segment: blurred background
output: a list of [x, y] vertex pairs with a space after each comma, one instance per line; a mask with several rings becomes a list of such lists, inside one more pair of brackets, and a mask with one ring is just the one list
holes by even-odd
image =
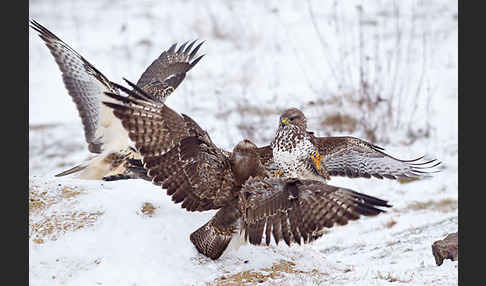
[[[172, 44], [197, 39], [206, 41], [199, 52], [205, 56], [167, 102], [170, 107], [191, 116], [207, 130], [218, 145], [229, 149], [243, 138], [248, 138], [260, 145], [267, 144], [275, 133], [278, 116], [284, 108], [300, 107], [309, 118], [309, 128], [320, 135], [354, 135], [391, 148], [423, 141], [416, 152], [429, 152], [444, 148], [457, 152], [457, 2], [453, 1], [316, 1], [133, 1], [70, 1], [44, 0], [30, 2], [30, 17], [45, 26], [71, 46], [114, 82], [121, 82], [123, 77], [135, 82], [148, 65]], [[29, 30], [29, 108], [31, 173], [46, 173], [35, 166], [34, 157], [42, 150], [54, 159], [60, 155], [76, 155], [79, 150], [86, 156], [80, 121], [76, 109], [63, 84], [60, 72], [52, 56], [33, 30]], [[48, 125], [53, 129], [62, 123], [64, 133], [72, 131], [72, 136], [60, 139], [44, 130], [42, 134], [34, 135], [35, 131]], [[62, 145], [71, 152], [50, 148], [51, 144]], [[50, 160], [58, 165], [70, 162]]]

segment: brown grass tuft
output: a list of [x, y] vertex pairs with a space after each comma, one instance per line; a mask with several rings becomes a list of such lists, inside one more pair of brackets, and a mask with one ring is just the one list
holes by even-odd
[[43, 217], [40, 221], [29, 224], [29, 237], [32, 237], [34, 242], [39, 244], [43, 243], [46, 239], [51, 240], [56, 240], [63, 234], [70, 231], [75, 231], [85, 227], [93, 225], [99, 216], [103, 214], [101, 211], [91, 212], [76, 211], [71, 213], [53, 213], [52, 215]]
[[338, 114], [335, 114], [327, 116], [322, 120], [321, 121], [321, 125], [326, 127], [327, 128], [331, 128], [336, 131], [341, 132], [347, 132], [351, 133], [355, 131], [357, 127], [358, 123], [356, 119], [348, 115], [344, 114]]
[[452, 199], [448, 198], [449, 199], [443, 199], [438, 201], [430, 200], [424, 202], [416, 201], [413, 202], [408, 204], [406, 208], [414, 211], [428, 209], [436, 210], [442, 212], [448, 212], [456, 210], [458, 206], [458, 203], [456, 199]]
[[29, 184], [29, 214], [39, 213], [40, 211], [44, 210], [57, 203], [64, 199], [68, 199], [73, 198], [80, 194], [82, 191], [72, 188], [66, 187], [66, 186], [62, 188], [58, 191], [53, 191], [49, 192], [47, 189], [43, 189], [37, 185]]
[[83, 190], [75, 187], [59, 186], [51, 189], [29, 182], [29, 237], [34, 243], [41, 244], [48, 240], [56, 240], [65, 233], [71, 231], [75, 231], [94, 224], [98, 217], [102, 215], [103, 211], [75, 211], [70, 207], [62, 208], [63, 212], [52, 209], [58, 204], [67, 203], [71, 204], [75, 198], [83, 192]]
[[385, 226], [388, 228], [392, 228], [397, 222], [392, 218], [390, 220], [386, 222]]
[[[289, 274], [300, 275], [302, 274], [314, 276], [328, 275], [325, 273], [319, 272], [316, 268], [310, 271], [306, 271], [300, 270], [295, 268], [296, 264], [293, 262], [285, 260], [281, 260], [277, 263], [275, 263], [269, 268], [263, 268], [257, 271], [250, 270], [237, 273], [227, 276], [221, 276], [215, 280], [217, 286], [249, 285], [254, 285], [259, 283], [263, 283], [270, 279], [274, 279], [283, 278], [285, 274]], [[209, 285], [215, 285], [213, 284], [208, 284]]]
[[153, 204], [149, 202], [145, 202], [142, 207], [141, 209], [141, 213], [142, 211], [143, 215], [145, 215], [149, 217], [152, 217], [155, 211], [158, 207], [154, 207], [154, 205]]

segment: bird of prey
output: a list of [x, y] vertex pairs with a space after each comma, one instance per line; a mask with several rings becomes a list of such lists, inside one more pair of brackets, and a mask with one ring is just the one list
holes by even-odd
[[384, 153], [384, 149], [378, 146], [354, 137], [316, 137], [313, 132], [307, 131], [306, 117], [298, 108], [291, 108], [284, 111], [280, 117], [277, 131], [271, 145], [259, 148], [260, 154], [273, 164], [277, 174], [293, 177], [326, 181], [332, 176], [362, 177], [369, 178], [373, 176], [380, 179], [385, 178], [393, 179], [402, 178], [417, 178], [425, 176], [431, 173], [430, 169], [440, 164], [437, 160], [420, 161], [424, 156], [411, 160], [401, 160]]
[[330, 228], [335, 224], [344, 225], [350, 220], [357, 220], [361, 215], [373, 216], [385, 211], [379, 207], [390, 207], [387, 201], [350, 190], [329, 185], [319, 181], [311, 180], [275, 177], [264, 165], [266, 158], [260, 158], [257, 146], [248, 140], [242, 140], [230, 151], [223, 150], [214, 144], [208, 134], [195, 121], [185, 114], [179, 114], [159, 101], [153, 96], [127, 81], [132, 90], [116, 84], [117, 88], [129, 96], [121, 96], [111, 92], [105, 93], [117, 102], [104, 102], [105, 105], [113, 109], [113, 113], [120, 121], [142, 156], [143, 167], [147, 169], [147, 175], [152, 178], [152, 183], [165, 189], [175, 203], [181, 203], [181, 207], [189, 211], [219, 210], [210, 220], [190, 235], [190, 239], [199, 252], [212, 259], [218, 259], [225, 251], [232, 240], [240, 238], [254, 245], [270, 245], [272, 236], [276, 244], [283, 239], [288, 246], [292, 243], [309, 243], [322, 235], [322, 231], [325, 227]]
[[[121, 178], [140, 177], [144, 178], [146, 171], [139, 165], [127, 164], [128, 160], [140, 158], [139, 153], [129, 146], [130, 142], [126, 132], [110, 110], [100, 103], [104, 101], [112, 100], [105, 96], [104, 92], [120, 93], [112, 82], [82, 56], [49, 30], [34, 20], [30, 20], [30, 27], [37, 31], [54, 58], [62, 74], [64, 85], [76, 106], [84, 128], [85, 139], [88, 144], [88, 150], [95, 156], [78, 165], [55, 176], [62, 176], [74, 173], [81, 179], [100, 179], [111, 180]], [[162, 52], [143, 73], [136, 85], [154, 96], [158, 102], [163, 102], [179, 85], [185, 77], [186, 73], [190, 70], [199, 62], [203, 55], [195, 58], [196, 54], [203, 42], [199, 43], [193, 50], [195, 40], [188, 45], [184, 43], [176, 50], [177, 44], [173, 44], [170, 48]]]

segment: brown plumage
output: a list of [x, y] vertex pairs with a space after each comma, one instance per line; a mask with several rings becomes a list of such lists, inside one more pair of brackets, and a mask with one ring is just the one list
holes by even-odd
[[187, 72], [195, 66], [204, 55], [202, 55], [195, 59], [194, 58], [199, 49], [204, 42], [199, 43], [193, 50], [192, 48], [196, 41], [196, 39], [187, 46], [187, 42], [182, 44], [176, 51], [176, 44], [173, 44], [168, 50], [163, 52], [144, 72], [138, 81], [137, 86], [141, 87], [143, 90], [159, 99], [159, 101], [164, 102], [167, 97], [174, 91], [183, 80]]
[[[78, 111], [84, 128], [85, 138], [88, 145], [88, 150], [95, 155], [87, 161], [55, 176], [62, 176], [75, 173], [79, 178], [88, 179], [110, 179], [137, 177], [145, 177], [144, 172], [136, 166], [136, 161], [132, 161], [135, 165], [129, 164], [129, 160], [140, 159], [140, 155], [129, 146], [129, 140], [126, 132], [116, 117], [100, 102], [112, 100], [103, 93], [105, 92], [120, 93], [111, 81], [83, 57], [58, 37], [46, 28], [34, 20], [30, 20], [30, 27], [39, 33], [39, 36], [44, 42], [53, 56], [62, 74], [64, 84]], [[194, 41], [190, 45], [184, 44], [176, 50], [176, 43], [161, 54], [144, 72], [138, 82], [138, 86], [155, 97], [158, 101], [163, 102], [182, 81], [187, 73], [202, 57], [194, 58], [202, 43], [198, 44], [193, 50]]]
[[347, 189], [333, 186], [318, 181], [306, 180], [272, 178], [260, 179], [250, 178], [242, 187], [238, 205], [243, 216], [243, 229], [251, 244], [259, 245], [265, 237], [265, 244], [269, 245], [272, 235], [277, 244], [282, 238], [289, 246], [291, 242], [302, 243], [308, 243], [319, 237], [322, 229], [332, 227], [336, 224], [341, 225], [347, 224], [349, 220], [357, 220], [361, 215], [373, 216], [385, 211], [376, 207], [390, 207], [386, 201]]
[[326, 168], [321, 164], [322, 158], [317, 147], [314, 144], [311, 137], [306, 130], [306, 119], [302, 112], [294, 107], [285, 111], [280, 118], [280, 123], [274, 139], [271, 144], [273, 159], [276, 166], [285, 176], [298, 178], [318, 180], [324, 181], [330, 179]]
[[[307, 130], [307, 122], [304, 114], [298, 108], [291, 108], [284, 111], [280, 117], [279, 124], [275, 138], [271, 145], [260, 148], [262, 154], [270, 163], [272, 159], [277, 169], [301, 177], [306, 173], [316, 174], [323, 179], [328, 179], [328, 176], [345, 176], [353, 178], [358, 177], [370, 178], [370, 177], [394, 179], [403, 178], [420, 178], [436, 172], [432, 169], [441, 163], [436, 160], [423, 161], [423, 156], [412, 160], [404, 160], [393, 157], [385, 153], [383, 148], [360, 139], [348, 136], [340, 137], [316, 137], [313, 132]], [[300, 160], [295, 159], [287, 153], [291, 153], [295, 158], [299, 151], [302, 155]], [[316, 169], [317, 160], [322, 170], [322, 175]], [[318, 156], [314, 155], [317, 149]]]
[[213, 259], [219, 258], [225, 251], [232, 240], [240, 234], [252, 244], [261, 245], [263, 237], [267, 246], [273, 236], [276, 243], [283, 239], [289, 246], [292, 242], [307, 243], [321, 236], [321, 229], [337, 224], [344, 225], [350, 220], [358, 219], [362, 215], [373, 216], [385, 211], [376, 207], [389, 207], [386, 201], [349, 190], [335, 187], [317, 181], [274, 178], [269, 168], [265, 167], [269, 157], [260, 157], [262, 150], [248, 140], [242, 140], [229, 152], [218, 148], [203, 129], [187, 115], [177, 113], [135, 85], [127, 81], [134, 91], [119, 85], [115, 86], [129, 96], [125, 97], [112, 93], [106, 94], [118, 103], [104, 102], [121, 121], [142, 157], [143, 167], [147, 169], [153, 183], [165, 189], [174, 202], [189, 211], [219, 210], [211, 220], [190, 235], [190, 239], [199, 252]]

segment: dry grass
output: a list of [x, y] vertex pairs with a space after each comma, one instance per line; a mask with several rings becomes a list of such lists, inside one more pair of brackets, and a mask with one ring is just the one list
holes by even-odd
[[392, 228], [397, 222], [392, 218], [386, 222], [385, 225], [386, 228]]
[[34, 242], [39, 244], [43, 243], [47, 240], [56, 240], [66, 232], [75, 231], [85, 227], [93, 225], [97, 219], [104, 212], [98, 211], [89, 212], [87, 211], [76, 211], [69, 208], [65, 211], [61, 212], [52, 210], [55, 205], [72, 201], [75, 198], [82, 193], [82, 189], [73, 188], [65, 186], [58, 186], [59, 188], [47, 189], [49, 188], [39, 186], [30, 182], [29, 187], [29, 237]]
[[321, 125], [327, 127], [327, 128], [331, 128], [335, 131], [342, 132], [347, 132], [352, 133], [356, 130], [358, 123], [356, 119], [348, 115], [339, 113], [337, 114], [333, 114], [326, 117], [320, 122]]
[[85, 227], [93, 225], [99, 216], [100, 216], [104, 213], [100, 211], [92, 212], [74, 211], [76, 212], [60, 213], [54, 213], [49, 216], [44, 216], [40, 221], [33, 223], [29, 223], [29, 237], [31, 237], [35, 243], [41, 244], [45, 242], [45, 240], [56, 240], [64, 233], [78, 230]]
[[42, 189], [40, 186], [29, 183], [29, 215], [36, 214], [65, 199], [69, 199], [75, 197], [81, 193], [81, 191], [73, 188], [65, 187], [61, 188], [59, 191], [53, 192], [46, 189]]
[[320, 272], [316, 268], [310, 271], [306, 271], [300, 270], [295, 268], [296, 264], [293, 262], [285, 260], [281, 260], [277, 263], [275, 263], [269, 268], [264, 268], [254, 271], [250, 270], [237, 273], [226, 276], [222, 276], [218, 278], [212, 283], [207, 283], [207, 285], [227, 286], [240, 285], [253, 285], [266, 282], [272, 279], [277, 279], [282, 278], [289, 275], [294, 275], [298, 276], [300, 275], [313, 276], [317, 276], [318, 277], [329, 274]]
[[145, 202], [142, 207], [141, 210], [142, 214], [149, 217], [152, 217], [155, 211], [158, 207], [155, 207], [152, 203], [148, 202]]
[[407, 209], [415, 211], [427, 209], [432, 210], [436, 210], [442, 212], [450, 212], [456, 210], [458, 206], [458, 202], [456, 199], [452, 199], [448, 198], [449, 199], [443, 199], [438, 201], [430, 200], [424, 202], [416, 201], [409, 203], [406, 208]]
[[402, 184], [404, 184], [412, 182], [419, 180], [419, 178], [412, 178], [414, 177], [406, 178], [400, 177], [399, 179], [398, 177], [398, 182]]

